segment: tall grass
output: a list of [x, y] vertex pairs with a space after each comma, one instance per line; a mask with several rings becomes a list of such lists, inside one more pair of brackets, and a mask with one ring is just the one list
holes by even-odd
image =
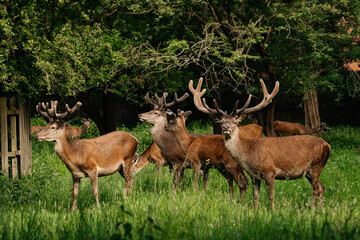
[[[326, 187], [324, 208], [311, 208], [312, 198], [312, 187], [305, 178], [294, 181], [275, 181], [275, 211], [270, 209], [264, 182], [261, 187], [259, 210], [255, 211], [253, 207], [251, 183], [243, 201], [239, 197], [239, 190], [235, 189], [234, 197], [229, 197], [226, 180], [215, 170], [211, 170], [208, 182], [208, 188], [205, 193], [201, 184], [197, 185], [192, 182], [192, 170], [186, 170], [183, 185], [175, 191], [172, 186], [172, 175], [165, 166], [160, 174], [156, 174], [154, 165], [149, 165], [137, 174], [129, 197], [124, 199], [124, 181], [119, 173], [99, 179], [99, 195], [101, 210], [97, 209], [92, 194], [89, 179], [82, 179], [75, 213], [71, 213], [72, 185], [71, 175], [53, 150], [53, 143], [33, 141], [33, 165], [32, 174], [20, 180], [11, 180], [0, 176], [0, 239], [236, 239], [360, 239], [359, 176], [357, 169], [360, 161], [360, 127], [334, 126], [323, 138], [332, 146], [332, 152], [321, 176], [321, 180]], [[119, 128], [132, 134], [139, 139], [138, 154], [147, 148], [152, 140], [149, 124], [140, 124], [133, 129]], [[199, 122], [189, 123], [189, 131], [199, 133], [212, 133], [211, 125]]]

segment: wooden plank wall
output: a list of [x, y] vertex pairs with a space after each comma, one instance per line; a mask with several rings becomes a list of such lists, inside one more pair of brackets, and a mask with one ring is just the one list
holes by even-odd
[[32, 163], [31, 141], [30, 134], [30, 109], [28, 104], [24, 103], [18, 103], [13, 99], [9, 99], [2, 97], [0, 99], [0, 111], [1, 151], [0, 155], [1, 157], [1, 167], [2, 173], [10, 177], [15, 178], [26, 175], [30, 170]]

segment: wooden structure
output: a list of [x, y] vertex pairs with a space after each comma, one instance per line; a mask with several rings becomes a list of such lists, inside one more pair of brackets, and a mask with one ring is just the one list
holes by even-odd
[[0, 97], [0, 129], [1, 133], [0, 137], [1, 149], [0, 155], [1, 169], [1, 173], [13, 178], [21, 177], [28, 173], [32, 164], [32, 155], [30, 133], [30, 109], [28, 104], [18, 102], [14, 99], [9, 99], [4, 97]]

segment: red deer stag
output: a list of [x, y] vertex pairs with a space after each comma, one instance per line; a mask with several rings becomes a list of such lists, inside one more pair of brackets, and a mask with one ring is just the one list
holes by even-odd
[[78, 102], [71, 110], [66, 103], [66, 113], [57, 113], [58, 101], [52, 101], [49, 103], [40, 103], [36, 106], [36, 110], [45, 118], [49, 119], [49, 122], [44, 129], [37, 134], [35, 138], [40, 141], [49, 141], [54, 142], [55, 151], [66, 166], [72, 175], [73, 183], [73, 194], [72, 211], [75, 210], [77, 197], [81, 178], [89, 177], [97, 206], [100, 207], [98, 196], [98, 177], [109, 175], [118, 172], [124, 177], [126, 189], [125, 192], [127, 197], [133, 178], [131, 171], [134, 156], [138, 142], [136, 138], [128, 133], [120, 131], [115, 131], [99, 137], [91, 139], [80, 139], [72, 142], [67, 138], [64, 119], [71, 115], [80, 108], [82, 102]]
[[161, 150], [156, 144], [154, 140], [145, 151], [140, 155], [134, 159], [134, 165], [133, 174], [135, 174], [150, 163], [155, 163], [157, 173], [158, 172], [160, 172], [163, 166], [168, 164], [165, 161], [165, 160], [164, 156]]
[[[265, 84], [260, 80], [264, 94], [263, 100], [257, 105], [250, 108], [248, 107], [251, 99], [251, 94], [243, 107], [239, 109], [237, 108], [239, 101], [236, 101], [233, 111], [229, 114], [223, 111], [218, 107], [217, 102], [213, 99], [215, 109], [209, 107], [206, 103], [205, 98], [201, 102], [199, 87], [194, 96], [194, 103], [199, 110], [208, 114], [216, 116], [221, 124], [226, 147], [231, 155], [249, 175], [252, 178], [254, 203], [255, 209], [258, 209], [258, 199], [260, 188], [261, 179], [264, 179], [268, 189], [268, 196], [270, 200], [272, 210], [274, 207], [274, 187], [275, 179], [287, 180], [300, 178], [306, 176], [313, 188], [313, 206], [315, 206], [317, 199], [320, 198], [320, 204], [323, 204], [323, 196], [325, 188], [319, 178], [323, 168], [326, 163], [330, 153], [330, 145], [322, 139], [309, 135], [280, 137], [277, 138], [265, 137], [250, 139], [243, 138], [239, 133], [237, 126], [243, 115], [249, 113], [257, 111], [267, 106], [272, 100], [279, 90], [279, 83], [277, 82], [272, 93], [268, 94]], [[191, 80], [189, 85], [193, 85]]]
[[244, 195], [248, 184], [248, 180], [244, 172], [240, 167], [238, 163], [234, 161], [226, 149], [222, 135], [190, 135], [187, 130], [185, 124], [185, 120], [191, 113], [191, 111], [184, 112], [178, 109], [178, 116], [168, 109], [166, 113], [167, 121], [166, 129], [169, 131], [174, 132], [179, 143], [184, 152], [186, 157], [191, 163], [192, 168], [194, 169], [195, 181], [198, 182], [200, 170], [203, 170], [203, 184], [206, 191], [206, 188], [209, 171], [211, 168], [215, 168], [225, 177], [228, 182], [229, 188], [229, 193], [233, 196], [233, 179], [239, 187], [241, 199]]
[[[263, 128], [257, 124], [253, 123], [251, 124], [250, 124], [242, 126], [238, 126], [239, 130], [239, 134], [243, 136], [242, 137], [246, 138], [250, 138], [261, 137], [263, 133]], [[190, 85], [189, 83], [189, 89], [192, 93], [193, 95], [198, 94], [199, 94], [200, 99], [205, 93], [207, 89], [203, 89], [200, 93], [200, 90], [203, 80], [202, 76], [200, 79], [199, 77], [199, 81], [196, 89], [193, 88], [192, 80]], [[243, 115], [244, 120], [246, 116], [247, 115]]]
[[283, 121], [274, 121], [273, 123], [275, 131], [278, 134], [283, 133], [289, 135], [299, 135], [318, 134], [323, 134], [324, 132], [325, 131], [330, 129], [330, 127], [329, 129], [323, 121], [320, 126], [315, 128], [309, 128], [300, 123], [295, 123]]
[[180, 98], [178, 98], [176, 92], [174, 95], [174, 101], [169, 103], [165, 102], [168, 95], [166, 91], [161, 98], [155, 93], [156, 101], [154, 97], [150, 98], [148, 92], [145, 97], [146, 102], [150, 103], [155, 108], [150, 111], [145, 113], [139, 114], [139, 120], [149, 123], [153, 125], [151, 132], [153, 138], [156, 144], [161, 150], [167, 162], [173, 167], [174, 171], [174, 176], [173, 183], [174, 187], [177, 187], [177, 184], [182, 182], [184, 167], [188, 167], [190, 166], [188, 161], [185, 161], [184, 153], [176, 139], [175, 134], [166, 130], [165, 127], [167, 122], [166, 119], [166, 109], [184, 100], [190, 95], [186, 93]]

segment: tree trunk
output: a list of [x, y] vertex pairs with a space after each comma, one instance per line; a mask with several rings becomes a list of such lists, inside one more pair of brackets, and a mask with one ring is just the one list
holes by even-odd
[[89, 117], [94, 121], [98, 128], [101, 136], [102, 135], [116, 130], [116, 102], [115, 95], [109, 92], [100, 94], [95, 94], [95, 96], [88, 92], [84, 93], [79, 93], [76, 98], [83, 103], [82, 108]]
[[305, 118], [305, 126], [311, 128], [315, 128], [320, 126], [321, 125], [321, 121], [319, 111], [319, 109], [317, 91], [307, 91], [305, 94], [304, 108]]

